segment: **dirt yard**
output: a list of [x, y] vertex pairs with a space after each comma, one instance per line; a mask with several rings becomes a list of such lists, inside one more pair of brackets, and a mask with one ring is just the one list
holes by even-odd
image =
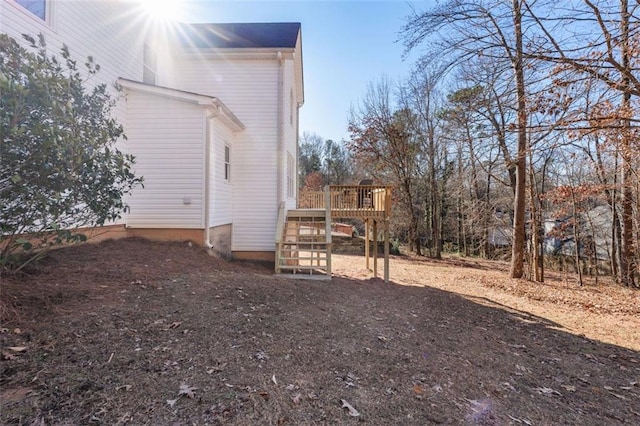
[[554, 275], [544, 285], [506, 279], [506, 264], [453, 258], [440, 261], [396, 256], [391, 260], [391, 283], [386, 284], [364, 269], [364, 257], [334, 256], [335, 276], [332, 281], [305, 281], [274, 277], [269, 266], [219, 260], [188, 244], [162, 244], [133, 239], [56, 250], [37, 273], [27, 276], [1, 278], [2, 323], [0, 337], [0, 423], [5, 425], [140, 424], [161, 425], [269, 424], [278, 425], [319, 424], [423, 425], [436, 424], [502, 425], [595, 425], [640, 424], [640, 292], [604, 285], [578, 287], [571, 276]]

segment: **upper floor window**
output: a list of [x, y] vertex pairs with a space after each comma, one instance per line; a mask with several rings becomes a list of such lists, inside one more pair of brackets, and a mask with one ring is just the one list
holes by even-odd
[[294, 98], [293, 89], [291, 89], [290, 92], [290, 118], [290, 125], [293, 126], [294, 118]]
[[36, 16], [46, 22], [47, 8], [47, 0], [13, 0], [18, 4]]
[[155, 85], [157, 77], [157, 53], [149, 44], [145, 43], [143, 49], [143, 82], [149, 84]]
[[230, 151], [231, 149], [229, 145], [225, 145], [224, 156], [224, 175], [225, 181], [230, 181], [230, 165], [231, 167], [230, 160]]
[[295, 186], [294, 181], [295, 183], [295, 161], [293, 157], [290, 153], [287, 153], [287, 196], [291, 198], [294, 197]]

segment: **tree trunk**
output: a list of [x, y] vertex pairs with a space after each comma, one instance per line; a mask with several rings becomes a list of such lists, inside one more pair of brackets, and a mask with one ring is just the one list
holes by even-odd
[[532, 277], [535, 282], [541, 282], [543, 281], [540, 268], [540, 253], [539, 230], [538, 211], [536, 203], [537, 198], [534, 175], [533, 164], [530, 160], [529, 173], [530, 213], [531, 215], [531, 245], [532, 253], [531, 255], [533, 272]]
[[583, 286], [583, 280], [581, 264], [580, 259], [580, 242], [579, 229], [577, 202], [575, 194], [575, 188], [572, 188], [571, 191], [572, 205], [573, 227], [573, 233], [574, 243], [575, 253], [574, 251], [575, 259], [576, 271], [578, 275], [579, 286]]
[[430, 194], [431, 212], [431, 216], [430, 220], [431, 224], [431, 240], [434, 251], [432, 254], [436, 259], [441, 259], [441, 248], [438, 242], [440, 238], [440, 208], [439, 191], [436, 173], [436, 149], [435, 136], [431, 127], [428, 134], [429, 139], [428, 151], [429, 157], [429, 171], [431, 184], [429, 190]]
[[518, 129], [517, 142], [516, 171], [516, 186], [514, 202], [514, 216], [512, 250], [510, 273], [510, 278], [522, 278], [524, 273], [525, 231], [525, 210], [526, 198], [525, 193], [526, 177], [527, 121], [526, 100], [523, 55], [523, 45], [521, 5], [521, 0], [512, 0], [515, 38], [515, 50], [512, 62], [515, 77], [517, 98], [517, 125]]
[[[632, 177], [633, 179], [631, 144], [631, 123], [628, 117], [631, 110], [630, 78], [624, 73], [622, 78], [623, 88], [623, 112], [625, 116], [622, 137], [621, 157], [622, 161], [621, 181], [622, 189], [622, 221], [621, 262], [620, 266], [621, 278], [621, 283], [626, 286], [635, 286], [635, 248], [633, 242], [633, 198]], [[622, 47], [622, 61], [624, 69], [630, 69], [631, 50], [629, 36], [629, 23], [628, 0], [621, 0], [621, 25]]]

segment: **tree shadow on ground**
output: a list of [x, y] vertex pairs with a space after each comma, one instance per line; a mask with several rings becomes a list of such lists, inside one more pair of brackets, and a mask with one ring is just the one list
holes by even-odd
[[[55, 288], [65, 296], [53, 307], [30, 312], [23, 306], [21, 321], [6, 322], [1, 337], [3, 358], [0, 362], [3, 407], [0, 422], [7, 424], [39, 422], [77, 424], [97, 422], [112, 424], [316, 424], [365, 422], [378, 425], [473, 424], [632, 424], [640, 422], [639, 398], [640, 353], [571, 334], [552, 321], [481, 298], [473, 298], [419, 285], [386, 284], [381, 280], [338, 277], [329, 282], [303, 281], [274, 277], [267, 268], [212, 259], [189, 246], [132, 241], [85, 247], [81, 252], [66, 249], [57, 254], [56, 268], [40, 273], [32, 287]], [[23, 352], [12, 352], [11, 347], [26, 347]]]

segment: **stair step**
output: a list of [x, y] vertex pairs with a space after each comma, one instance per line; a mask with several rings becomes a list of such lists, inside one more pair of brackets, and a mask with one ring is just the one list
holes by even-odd
[[[299, 252], [312, 253], [325, 254], [329, 252], [327, 250], [317, 249], [306, 249], [292, 250], [286, 249], [283, 251], [288, 252]], [[286, 256], [289, 257], [295, 257], [293, 256]]]
[[327, 242], [326, 238], [306, 239], [286, 239], [286, 237], [284, 242], [296, 243], [305, 244], [311, 244], [315, 243], [326, 244]]
[[294, 217], [313, 217], [326, 218], [326, 210], [322, 209], [323, 210], [317, 209], [296, 209], [287, 211], [287, 218]]
[[293, 279], [306, 280], [313, 280], [330, 281], [332, 277], [327, 274], [307, 274], [283, 273], [279, 273], [275, 275], [277, 277]]
[[[290, 247], [295, 247], [296, 250], [303, 251], [310, 251], [306, 248], [311, 248], [308, 246], [318, 246], [320, 247], [329, 245], [331, 243], [325, 242], [306, 242], [282, 241], [281, 244], [288, 247], [287, 250], [291, 250], [293, 249]], [[324, 248], [320, 249], [318, 250], [327, 250]], [[300, 246], [302, 247], [297, 247]]]
[[316, 262], [321, 262], [326, 261], [329, 259], [326, 257], [310, 257], [307, 256], [303, 257], [280, 257], [280, 261], [293, 260], [299, 261], [310, 260]]
[[291, 237], [295, 236], [303, 238], [315, 238], [313, 239], [322, 238], [326, 238], [326, 234], [322, 233], [313, 234], [309, 233], [291, 232], [285, 232], [284, 236], [291, 236]]
[[308, 265], [282, 265], [281, 264], [280, 269], [295, 270], [326, 270], [326, 266], [318, 266], [312, 265], [314, 266]]

